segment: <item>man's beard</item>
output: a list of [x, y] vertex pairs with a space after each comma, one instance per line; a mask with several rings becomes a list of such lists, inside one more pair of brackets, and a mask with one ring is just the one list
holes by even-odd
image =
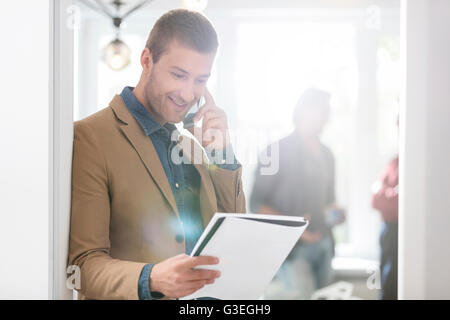
[[145, 86], [144, 91], [144, 97], [146, 104], [149, 109], [149, 111], [153, 117], [163, 118], [165, 123], [166, 119], [167, 120], [162, 113], [162, 108], [164, 97], [164, 95], [159, 96], [154, 92], [156, 80], [154, 78], [152, 74], [149, 77], [148, 81]]

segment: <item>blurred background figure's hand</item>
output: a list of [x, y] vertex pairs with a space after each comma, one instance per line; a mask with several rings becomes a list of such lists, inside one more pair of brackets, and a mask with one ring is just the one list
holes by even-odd
[[346, 221], [346, 210], [343, 208], [335, 205], [331, 205], [333, 206], [328, 207], [325, 212], [326, 214], [326, 219], [329, 225], [329, 226], [333, 227], [343, 223]]

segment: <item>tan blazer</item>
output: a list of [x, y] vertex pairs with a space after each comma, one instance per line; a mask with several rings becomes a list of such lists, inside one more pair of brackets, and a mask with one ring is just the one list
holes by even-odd
[[[185, 252], [184, 234], [176, 204], [166, 175], [153, 144], [135, 119], [129, 112], [120, 96], [116, 95], [108, 107], [74, 124], [74, 139], [73, 152], [71, 220], [68, 265], [76, 265], [80, 267], [81, 277], [81, 287], [78, 291], [79, 299], [138, 299], [138, 280], [145, 263], [157, 263], [168, 258]], [[245, 212], [245, 198], [242, 188], [241, 175], [242, 167], [234, 171], [229, 171], [207, 163], [207, 159], [198, 143], [184, 135], [180, 141], [184, 152], [188, 151], [189, 157], [200, 156], [195, 158], [195, 166], [201, 176], [200, 201], [202, 217], [205, 227], [215, 212]]]

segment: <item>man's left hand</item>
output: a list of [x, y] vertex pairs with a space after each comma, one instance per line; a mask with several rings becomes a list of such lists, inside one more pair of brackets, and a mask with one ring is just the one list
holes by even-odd
[[221, 150], [226, 149], [230, 142], [227, 119], [226, 113], [216, 105], [212, 96], [206, 87], [205, 89], [204, 95], [205, 99], [205, 103], [199, 110], [194, 118], [194, 123], [196, 123], [202, 119], [203, 119], [201, 128], [195, 126], [188, 129], [197, 139], [203, 147], [212, 150]]

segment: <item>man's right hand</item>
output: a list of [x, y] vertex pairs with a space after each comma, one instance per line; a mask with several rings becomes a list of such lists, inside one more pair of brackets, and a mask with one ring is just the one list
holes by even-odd
[[202, 288], [205, 284], [211, 284], [220, 276], [220, 272], [215, 270], [197, 269], [192, 269], [195, 267], [201, 265], [213, 265], [219, 262], [218, 258], [210, 256], [203, 256], [191, 257], [185, 254], [181, 254], [165, 260], [153, 266], [150, 276], [150, 290], [153, 291], [160, 292], [170, 298], [180, 298], [191, 294]]

